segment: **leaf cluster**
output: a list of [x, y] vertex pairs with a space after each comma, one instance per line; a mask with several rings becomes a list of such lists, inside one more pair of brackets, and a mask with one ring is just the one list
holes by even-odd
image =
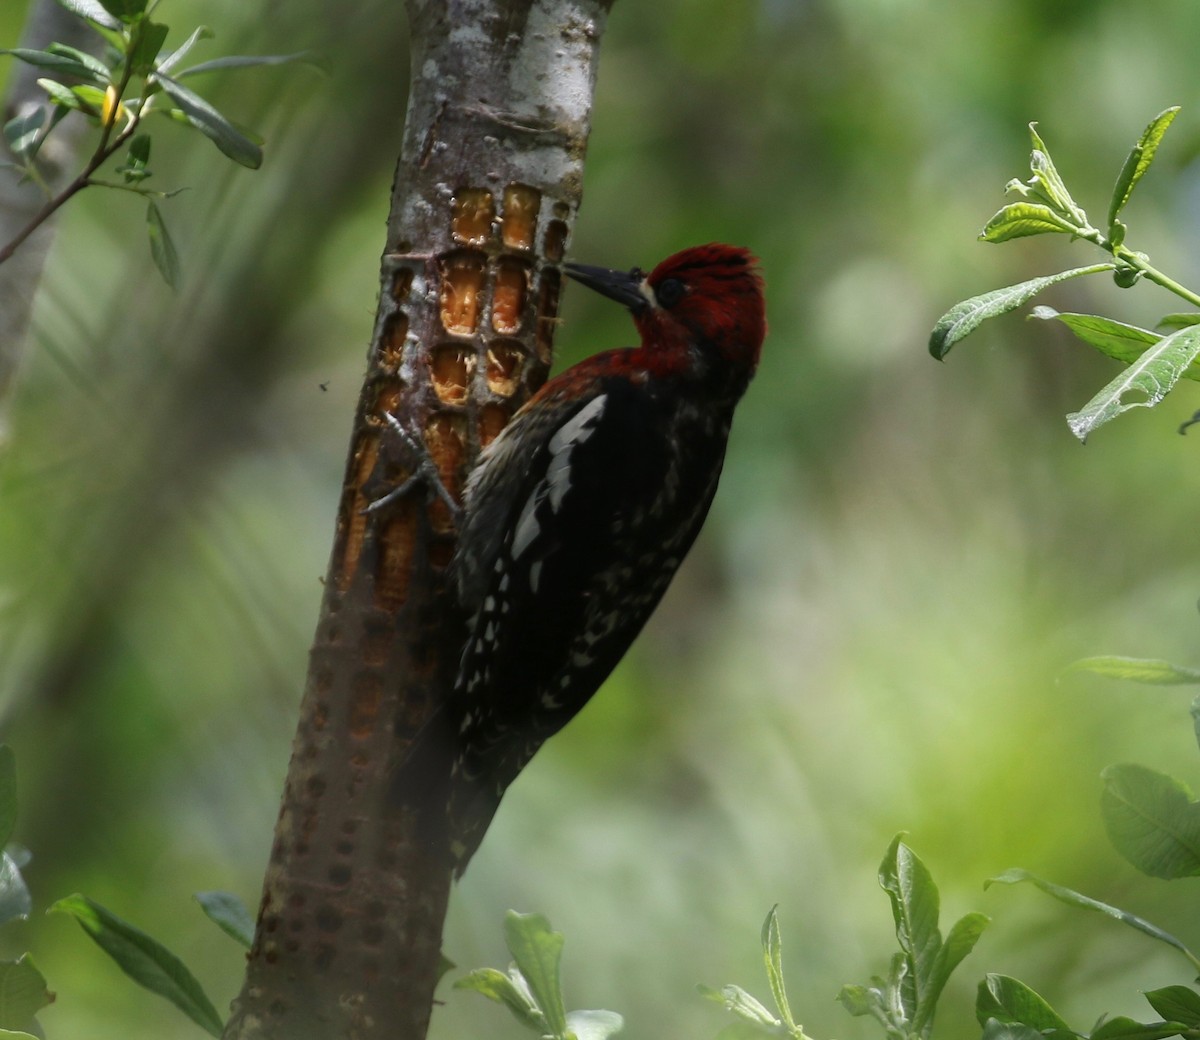
[[[208, 137], [228, 157], [246, 168], [257, 169], [263, 161], [261, 138], [237, 125], [182, 80], [205, 73], [310, 59], [306, 53], [258, 56], [227, 56], [192, 64], [184, 64], [196, 44], [214, 35], [207, 27], [197, 26], [177, 48], [166, 49], [170, 28], [153, 17], [158, 0], [58, 0], [63, 6], [86, 21], [101, 38], [103, 47], [100, 56], [56, 42], [42, 50], [21, 48], [0, 51], [47, 73], [37, 81], [49, 103], [11, 119], [2, 129], [9, 149], [17, 162], [4, 164], [46, 191], [47, 205], [12, 242], [0, 249], [0, 262], [9, 257], [27, 236], [65, 201], [84, 187], [97, 186], [130, 192], [147, 199], [146, 221], [151, 254], [163, 278], [174, 288], [179, 282], [180, 260], [157, 203], [175, 192], [153, 190], [144, 184], [154, 175], [150, 165], [153, 138], [144, 121], [156, 114]], [[57, 193], [47, 183], [37, 157], [45, 142], [62, 121], [73, 114], [91, 124], [97, 132], [95, 148], [80, 174]], [[122, 158], [115, 171], [120, 181], [100, 180], [95, 174], [113, 157]]]
[[455, 989], [472, 990], [506, 1007], [522, 1025], [547, 1040], [604, 1040], [620, 1031], [624, 1023], [620, 1014], [605, 1010], [578, 1010], [567, 1013], [561, 987], [560, 964], [564, 940], [563, 935], [552, 930], [548, 920], [540, 914], [523, 914], [509, 910], [504, 923], [505, 941], [514, 961], [506, 972], [491, 968], [476, 969], [455, 982]]
[[900, 951], [893, 956], [888, 978], [874, 977], [869, 985], [845, 986], [838, 999], [853, 1016], [873, 1016], [883, 1027], [887, 1036], [896, 1040], [925, 1040], [930, 1035], [939, 998], [953, 971], [972, 950], [990, 920], [983, 914], [971, 912], [958, 920], [944, 938], [939, 928], [940, 896], [929, 870], [898, 834], [889, 847], [879, 869], [879, 883], [890, 898]]
[[[128, 977], [146, 989], [167, 999], [211, 1036], [221, 1037], [224, 1022], [195, 976], [177, 956], [157, 940], [87, 896], [75, 894], [56, 901], [48, 910], [73, 916], [87, 934]], [[33, 904], [20, 870], [31, 859], [27, 851], [9, 843], [17, 818], [17, 789], [14, 757], [10, 748], [0, 745], [0, 848], [0, 926], [30, 916]], [[39, 1038], [44, 1035], [35, 1015], [56, 999], [28, 953], [13, 961], [0, 961], [0, 1038]], [[195, 895], [204, 913], [247, 950], [253, 940], [253, 923], [243, 902], [228, 892], [206, 892]]]
[[[1034, 123], [1030, 125], [1032, 144], [1029, 181], [1011, 180], [1005, 190], [1021, 198], [1001, 208], [986, 224], [979, 238], [991, 244], [1041, 234], [1061, 234], [1088, 241], [1110, 254], [1111, 260], [1032, 279], [985, 293], [957, 303], [936, 322], [928, 346], [934, 358], [943, 359], [956, 344], [986, 320], [1016, 309], [1050, 286], [1085, 275], [1111, 272], [1118, 287], [1129, 288], [1145, 277], [1200, 308], [1200, 297], [1150, 264], [1148, 256], [1125, 246], [1127, 226], [1120, 218], [1135, 189], [1148, 170], [1166, 132], [1180, 109], [1173, 107], [1161, 112], [1148, 124], [1118, 173], [1102, 229], [1095, 227], [1069, 191]], [[1061, 314], [1048, 307], [1037, 307], [1031, 317], [1062, 322], [1081, 342], [1128, 366], [1078, 411], [1066, 416], [1070, 429], [1083, 442], [1096, 429], [1133, 407], [1151, 407], [1159, 403], [1181, 378], [1200, 379], [1200, 313], [1167, 314], [1154, 332], [1098, 315]]]
[[776, 906], [768, 913], [761, 930], [761, 941], [768, 982], [778, 1014], [774, 1014], [746, 990], [735, 984], [725, 985], [719, 990], [702, 985], [698, 986], [700, 994], [731, 1012], [739, 1019], [721, 1031], [718, 1040], [744, 1040], [760, 1036], [784, 1037], [794, 1040], [811, 1040], [795, 1020], [788, 1000], [783, 977], [782, 954], [782, 942]]

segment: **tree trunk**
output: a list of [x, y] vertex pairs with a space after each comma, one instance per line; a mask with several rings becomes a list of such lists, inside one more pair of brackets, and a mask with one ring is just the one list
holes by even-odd
[[599, 42], [610, 0], [409, 0], [413, 74], [404, 141], [393, 191], [374, 332], [353, 429], [334, 542], [296, 735], [245, 981], [225, 1033], [226, 1040], [384, 1037], [417, 1040], [426, 1032], [440, 961], [440, 937], [451, 879], [444, 838], [445, 806], [435, 799], [389, 797], [395, 770], [409, 742], [447, 690], [461, 641], [442, 579], [455, 542], [451, 511], [424, 487], [368, 513], [366, 508], [411, 473], [416, 459], [387, 423], [389, 414], [423, 437], [445, 485], [457, 495], [477, 455], [547, 374], [560, 285], [559, 266], [578, 206]]

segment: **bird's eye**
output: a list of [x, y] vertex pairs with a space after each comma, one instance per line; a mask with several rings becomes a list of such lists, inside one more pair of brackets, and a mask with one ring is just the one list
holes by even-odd
[[681, 280], [674, 278], [668, 278], [659, 284], [655, 291], [655, 296], [660, 307], [667, 309], [674, 307], [683, 298], [687, 291], [686, 287]]

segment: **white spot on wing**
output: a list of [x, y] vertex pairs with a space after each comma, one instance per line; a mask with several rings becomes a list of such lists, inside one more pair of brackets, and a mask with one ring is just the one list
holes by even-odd
[[546, 481], [549, 487], [549, 500], [552, 509], [557, 512], [570, 485], [571, 477], [571, 454], [576, 446], [585, 442], [593, 435], [607, 403], [607, 395], [601, 394], [588, 403], [552, 436], [548, 446], [552, 457], [547, 470]]
[[539, 533], [540, 527], [536, 518], [536, 508], [539, 501], [539, 493], [543, 485], [539, 485], [538, 489], [529, 497], [518, 520], [514, 533], [512, 547], [512, 554], [514, 559], [518, 558], [527, 550]]

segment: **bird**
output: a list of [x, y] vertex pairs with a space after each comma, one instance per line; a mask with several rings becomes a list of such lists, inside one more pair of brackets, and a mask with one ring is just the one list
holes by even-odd
[[542, 745], [583, 708], [628, 650], [661, 599], [705, 521], [721, 474], [734, 412], [757, 368], [766, 331], [764, 285], [757, 259], [745, 248], [715, 243], [678, 251], [647, 272], [565, 263], [568, 277], [627, 308], [639, 335], [640, 345], [595, 353], [542, 385], [483, 452], [465, 484], [456, 547], [447, 571], [465, 625], [463, 648], [449, 699], [437, 710], [430, 732], [451, 743], [447, 804], [450, 852], [458, 878], [474, 855], [509, 786]]

